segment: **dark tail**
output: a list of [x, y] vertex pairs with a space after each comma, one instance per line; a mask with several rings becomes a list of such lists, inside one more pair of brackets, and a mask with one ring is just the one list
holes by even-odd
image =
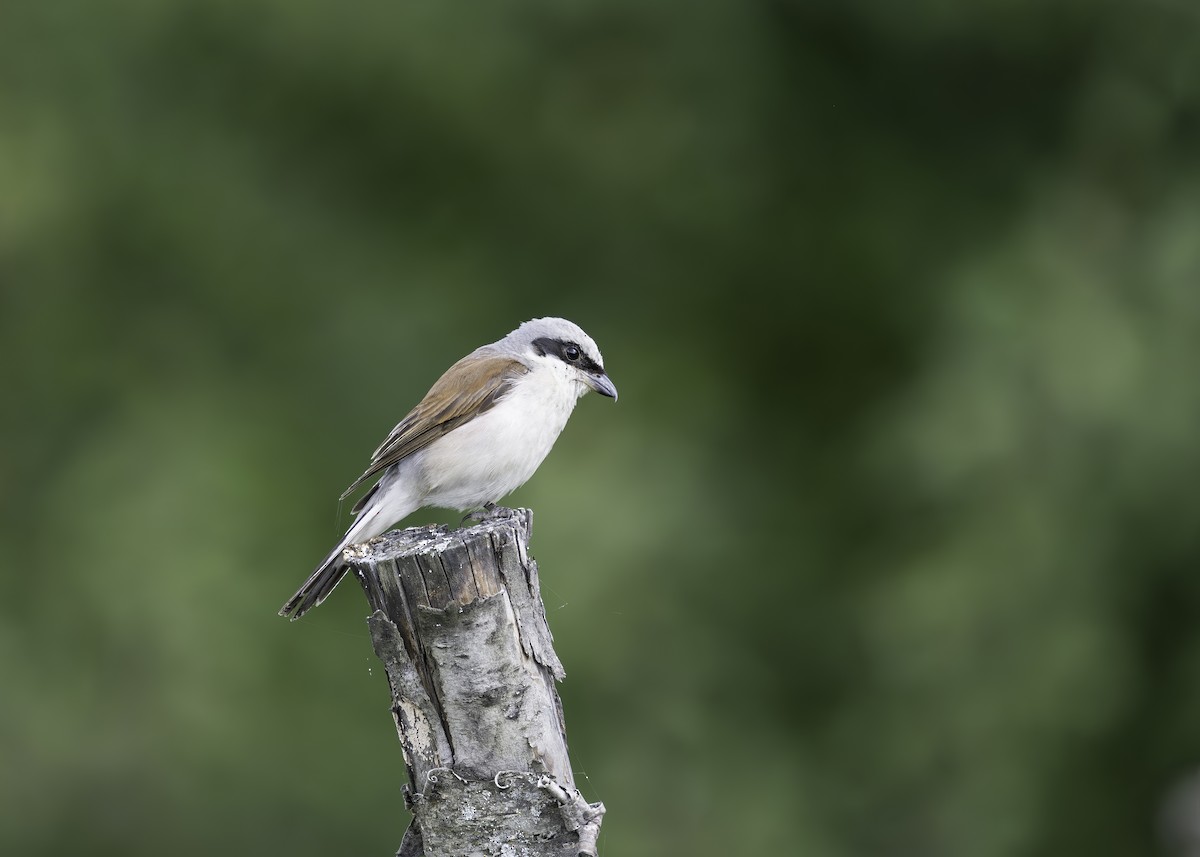
[[[372, 488], [355, 507], [356, 519], [340, 542], [316, 569], [308, 579], [280, 610], [279, 615], [297, 619], [319, 604], [330, 594], [346, 573], [347, 567], [343, 559], [343, 551], [348, 545], [363, 542], [381, 533], [394, 521], [399, 520], [417, 508], [418, 504], [414, 502], [406, 509], [393, 503], [389, 506], [381, 506], [378, 502], [371, 504], [370, 499], [380, 497], [379, 487], [385, 483], [381, 480], [380, 484]], [[380, 518], [381, 511], [386, 511], [391, 517]]]
[[280, 608], [279, 615], [288, 616], [294, 621], [304, 615], [307, 611], [321, 603], [332, 591], [345, 575], [347, 568], [342, 559], [343, 543], [336, 548], [312, 574], [294, 595]]

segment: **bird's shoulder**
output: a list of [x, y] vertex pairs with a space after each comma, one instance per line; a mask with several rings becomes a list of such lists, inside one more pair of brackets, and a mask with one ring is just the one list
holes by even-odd
[[508, 392], [515, 381], [530, 370], [514, 357], [479, 349], [456, 362], [437, 380], [423, 399], [395, 428], [400, 429], [409, 421], [438, 424], [475, 416], [493, 406]]
[[436, 381], [425, 396], [394, 428], [374, 452], [370, 466], [343, 494], [343, 499], [366, 481], [423, 448], [455, 428], [494, 407], [511, 389], [515, 381], [530, 370], [527, 366], [514, 357], [489, 350], [484, 347], [458, 360]]

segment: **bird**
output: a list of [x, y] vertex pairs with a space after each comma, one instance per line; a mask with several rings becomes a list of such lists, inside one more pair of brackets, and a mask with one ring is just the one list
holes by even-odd
[[599, 347], [577, 324], [562, 318], [548, 317], [528, 320], [498, 341], [481, 346], [453, 364], [376, 449], [365, 472], [344, 491], [342, 500], [373, 479], [374, 483], [351, 509], [355, 517], [342, 539], [278, 613], [295, 620], [324, 601], [345, 574], [344, 548], [370, 540], [423, 506], [468, 511], [494, 508], [495, 503], [525, 483], [542, 463], [565, 426], [579, 399], [591, 390], [616, 401], [619, 392], [606, 373]]

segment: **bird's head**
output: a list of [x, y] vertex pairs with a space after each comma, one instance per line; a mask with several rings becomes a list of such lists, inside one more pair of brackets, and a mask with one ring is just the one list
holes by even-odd
[[601, 353], [593, 340], [577, 324], [561, 318], [548, 317], [526, 321], [503, 340], [517, 352], [520, 359], [532, 367], [546, 364], [582, 385], [580, 394], [589, 389], [616, 400], [618, 395], [616, 388], [605, 372]]

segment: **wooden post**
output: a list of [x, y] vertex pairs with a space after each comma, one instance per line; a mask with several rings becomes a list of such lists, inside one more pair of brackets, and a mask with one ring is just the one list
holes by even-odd
[[498, 509], [475, 526], [458, 530], [437, 526], [393, 531], [345, 553], [374, 611], [368, 619], [374, 650], [385, 666], [391, 690], [393, 712], [409, 776], [404, 795], [413, 817], [397, 857], [448, 857], [517, 854], [533, 857], [594, 857], [604, 806], [587, 803], [576, 789], [567, 750], [562, 708], [555, 686], [565, 673], [553, 650], [534, 562], [528, 551], [531, 511]]

